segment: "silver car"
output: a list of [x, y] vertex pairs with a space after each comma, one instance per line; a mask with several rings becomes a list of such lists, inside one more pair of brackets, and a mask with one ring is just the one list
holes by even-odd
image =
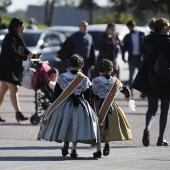
[[73, 34], [74, 33], [78, 31], [79, 31], [78, 25], [77, 27], [75, 26], [50, 26], [52, 27], [48, 27], [47, 30], [58, 32], [59, 32], [63, 33], [66, 37], [66, 38]]
[[[59, 32], [50, 31], [44, 30], [31, 30], [26, 29], [23, 34], [22, 36], [25, 42], [26, 46], [32, 53], [37, 54], [35, 53], [40, 53], [42, 54], [42, 58], [40, 58], [44, 61], [48, 61], [50, 66], [58, 69], [60, 73], [63, 72], [65, 72], [67, 68], [67, 66], [63, 61], [56, 57], [56, 55], [55, 55], [58, 50], [60, 50], [62, 44], [65, 40], [65, 35]], [[22, 63], [25, 68], [28, 67], [28, 62], [27, 61]]]

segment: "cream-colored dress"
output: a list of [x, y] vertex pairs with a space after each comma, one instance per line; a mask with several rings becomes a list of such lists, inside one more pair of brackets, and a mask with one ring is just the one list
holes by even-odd
[[[91, 82], [86, 76], [81, 83], [78, 86], [72, 93], [73, 94], [78, 98], [80, 102], [78, 106], [74, 106], [72, 97], [69, 97], [53, 110], [50, 115], [47, 119], [47, 123], [46, 124], [42, 126], [39, 136], [43, 139], [51, 141], [62, 142], [78, 142], [90, 144], [96, 144], [101, 141], [100, 140], [100, 131], [98, 125], [98, 121], [97, 117], [95, 113], [89, 104], [87, 100], [82, 97], [81, 98], [81, 93], [91, 86]], [[69, 72], [60, 75], [57, 82], [60, 86], [63, 91], [77, 75], [78, 74], [72, 74]]]
[[[104, 127], [101, 134], [101, 142], [118, 141], [127, 140], [131, 140], [132, 138], [132, 134], [126, 117], [121, 108], [117, 105], [115, 101], [113, 100], [111, 105], [104, 122]], [[108, 94], [110, 90], [114, 84], [116, 80], [116, 78], [115, 77], [111, 77], [108, 79], [102, 76], [101, 76], [94, 78], [92, 81], [92, 87], [93, 93], [99, 97], [101, 98], [94, 101], [94, 110], [97, 112], [95, 113], [99, 113], [100, 108], [102, 103]], [[114, 98], [115, 99], [117, 95], [122, 89], [122, 86], [124, 85], [121, 84]]]

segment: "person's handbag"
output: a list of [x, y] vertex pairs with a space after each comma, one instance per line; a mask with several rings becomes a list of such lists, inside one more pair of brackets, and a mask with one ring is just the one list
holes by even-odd
[[21, 81], [20, 82], [21, 86], [22, 86], [28, 89], [32, 89], [32, 84], [35, 71], [36, 70], [32, 68], [29, 68], [25, 69], [22, 73]]
[[169, 80], [170, 82], [170, 70], [167, 59], [166, 58], [165, 53], [162, 51], [158, 56], [155, 63], [154, 67], [154, 71], [156, 74], [156, 75], [165, 80]]

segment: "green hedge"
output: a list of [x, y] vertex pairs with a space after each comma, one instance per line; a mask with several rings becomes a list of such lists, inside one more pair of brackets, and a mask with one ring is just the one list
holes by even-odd
[[[6, 24], [7, 25], [9, 25], [10, 22], [13, 17], [5, 16], [1, 16], [2, 20], [2, 22]], [[37, 25], [39, 29], [44, 29], [48, 26], [41, 24], [39, 24]], [[25, 25], [26, 28], [28, 25], [28, 23], [25, 18], [19, 18], [22, 19], [24, 21]]]
[[98, 24], [103, 24], [107, 23], [112, 22], [119, 24], [124, 24], [128, 21], [134, 19], [133, 15], [120, 13], [120, 14], [116, 12], [111, 12], [113, 13], [109, 13], [105, 15], [101, 16], [98, 17], [95, 23]]

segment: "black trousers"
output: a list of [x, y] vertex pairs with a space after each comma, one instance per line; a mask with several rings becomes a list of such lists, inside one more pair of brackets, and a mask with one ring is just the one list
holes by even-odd
[[[161, 99], [160, 102], [161, 102], [160, 107], [160, 111], [159, 128], [159, 136], [162, 140], [163, 138], [166, 127], [168, 118], [169, 113], [168, 115], [169, 107], [169, 100], [165, 100]], [[158, 109], [158, 103], [159, 99], [155, 99], [149, 96], [148, 97], [148, 109], [146, 113], [146, 128], [150, 129], [151, 126]]]

